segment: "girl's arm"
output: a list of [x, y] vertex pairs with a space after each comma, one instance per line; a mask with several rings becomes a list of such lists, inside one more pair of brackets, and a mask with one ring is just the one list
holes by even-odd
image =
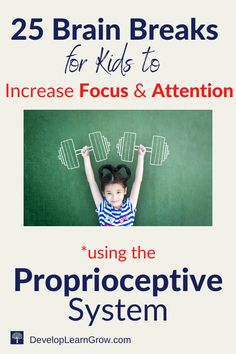
[[139, 147], [138, 153], [138, 157], [136, 170], [135, 175], [135, 179], [132, 187], [130, 196], [130, 200], [132, 204], [134, 209], [135, 209], [137, 204], [140, 190], [143, 174], [144, 161], [144, 157], [146, 152], [145, 146], [141, 145]]
[[86, 146], [82, 148], [81, 153], [84, 160], [84, 164], [86, 176], [88, 181], [91, 192], [97, 209], [102, 201], [102, 197], [100, 191], [96, 182], [91, 164], [89, 153], [89, 150], [87, 146]]

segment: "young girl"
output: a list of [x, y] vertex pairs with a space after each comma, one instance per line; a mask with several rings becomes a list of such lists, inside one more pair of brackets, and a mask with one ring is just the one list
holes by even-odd
[[134, 183], [131, 190], [130, 197], [126, 197], [127, 191], [127, 182], [131, 175], [129, 167], [123, 164], [119, 165], [116, 167], [107, 164], [100, 167], [98, 171], [101, 184], [101, 193], [100, 191], [94, 177], [89, 155], [89, 150], [87, 146], [83, 147], [82, 154], [84, 161], [85, 170], [87, 178], [94, 201], [96, 205], [100, 224], [102, 226], [133, 226], [138, 198], [143, 175], [144, 158], [146, 150], [144, 146], [140, 144], [138, 151], [138, 157]]

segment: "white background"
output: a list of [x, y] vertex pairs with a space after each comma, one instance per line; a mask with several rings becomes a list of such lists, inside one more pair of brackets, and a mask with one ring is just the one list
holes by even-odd
[[[76, 97], [70, 100], [50, 99], [5, 99], [5, 84], [24, 86], [77, 86], [79, 82], [89, 82], [94, 85], [119, 85], [133, 87], [140, 81], [150, 90], [156, 82], [195, 86], [210, 82], [217, 86], [235, 86], [235, 15], [234, 2], [228, 0], [218, 3], [211, 1], [172, 1], [166, 3], [148, 0], [140, 4], [123, 0], [116, 3], [104, 1], [98, 3], [43, 1], [36, 3], [25, 1], [18, 2], [8, 1], [1, 12], [1, 83], [0, 87], [1, 107], [1, 240], [1, 349], [3, 353], [43, 353], [75, 353], [79, 351], [83, 353], [140, 353], [147, 350], [151, 353], [233, 353], [235, 349], [233, 334], [234, 318], [235, 264], [234, 260], [235, 230], [235, 99], [138, 99], [131, 96], [125, 99], [80, 99]], [[213, 109], [213, 227], [134, 227], [130, 229], [117, 229], [89, 227], [23, 227], [23, 109]], [[93, 327], [88, 327], [86, 320], [74, 323], [68, 319], [69, 312], [68, 301], [61, 294], [44, 292], [34, 293], [29, 285], [21, 294], [14, 291], [14, 268], [26, 267], [37, 273], [89, 273], [98, 265], [104, 273], [111, 272], [118, 275], [129, 272], [136, 274], [170, 273], [174, 269], [181, 270], [185, 265], [195, 275], [217, 273], [223, 277], [223, 292], [213, 293], [208, 291], [183, 293], [166, 292], [160, 299], [168, 308], [168, 322], [111, 322], [97, 321]], [[65, 58], [75, 44], [70, 40], [57, 42], [52, 40], [52, 20], [56, 17], [64, 17], [75, 23], [96, 23], [98, 17], [103, 17], [109, 23], [118, 23], [121, 28], [121, 42], [102, 43], [119, 54], [128, 38], [128, 25], [130, 17], [141, 17], [152, 23], [168, 23], [172, 24], [187, 23], [191, 17], [196, 17], [199, 23], [214, 23], [218, 25], [219, 38], [214, 41], [164, 41], [158, 38], [154, 41], [130, 42], [130, 55], [138, 59], [140, 52], [150, 45], [158, 51], [162, 69], [155, 74], [144, 74], [139, 70], [134, 70], [124, 78], [118, 72], [111, 76], [94, 74], [93, 65], [83, 72], [70, 75], [64, 75]], [[37, 345], [9, 346], [10, 330], [24, 330], [26, 338], [30, 335], [45, 337], [53, 335], [84, 336], [88, 335], [117, 337], [132, 336], [132, 345], [119, 345], [44, 346]], [[121, 264], [115, 260], [101, 261], [89, 261], [80, 251], [83, 244], [93, 248], [112, 247], [129, 249], [136, 245], [157, 250], [158, 259], [150, 261], [139, 261], [129, 260]], [[43, 17], [45, 36], [41, 41], [10, 41], [13, 31], [12, 20], [18, 17], [24, 18]], [[81, 296], [88, 304], [115, 302], [120, 297], [127, 303], [149, 303], [157, 300], [143, 294], [100, 294], [86, 293]], [[83, 46], [87, 56], [93, 58], [101, 46], [101, 42], [84, 42]]]

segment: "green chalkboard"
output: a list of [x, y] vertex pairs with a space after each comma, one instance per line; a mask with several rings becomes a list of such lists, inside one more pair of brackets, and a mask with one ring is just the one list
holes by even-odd
[[[80, 149], [85, 145], [90, 145], [89, 134], [98, 131], [111, 143], [107, 161], [96, 162], [91, 151], [91, 159], [95, 174], [97, 179], [97, 170], [102, 164], [107, 163], [117, 164], [121, 163], [121, 158], [118, 154], [116, 145], [125, 132], [136, 132], [136, 143], [151, 147], [153, 135], [164, 136], [170, 152], [161, 166], [150, 165], [150, 152], [146, 153], [143, 181], [139, 198], [135, 223], [136, 226], [183, 226], [212, 225], [212, 111], [208, 110], [107, 110], [25, 110], [24, 115], [24, 226], [98, 226], [98, 220], [93, 200], [86, 180], [82, 157], [78, 155], [79, 168], [69, 169], [58, 160], [58, 153], [62, 141], [72, 139], [76, 149]], [[128, 185], [129, 190], [132, 185], [138, 152], [135, 152], [133, 161], [127, 163], [133, 173]]]

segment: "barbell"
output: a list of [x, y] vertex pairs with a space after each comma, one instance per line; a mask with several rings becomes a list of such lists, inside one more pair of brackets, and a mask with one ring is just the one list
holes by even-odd
[[[150, 165], [161, 166], [167, 158], [170, 153], [168, 145], [166, 141], [165, 137], [156, 135], [154, 135], [152, 139], [152, 143], [151, 147], [146, 147], [146, 152], [150, 153]], [[136, 133], [132, 132], [124, 132], [124, 135], [118, 141], [117, 146], [116, 144], [118, 154], [121, 158], [122, 161], [127, 162], [132, 162], [134, 158], [134, 152], [140, 148], [136, 143]]]
[[[58, 158], [64, 166], [68, 169], [72, 169], [79, 168], [80, 164], [79, 161], [79, 157], [82, 153], [82, 149], [76, 149], [74, 143], [73, 139], [67, 139], [62, 141], [58, 153]], [[88, 147], [89, 151], [93, 152], [95, 160], [98, 162], [106, 160], [110, 150], [110, 143], [105, 136], [103, 136], [99, 130], [95, 132], [89, 133], [90, 146]]]

